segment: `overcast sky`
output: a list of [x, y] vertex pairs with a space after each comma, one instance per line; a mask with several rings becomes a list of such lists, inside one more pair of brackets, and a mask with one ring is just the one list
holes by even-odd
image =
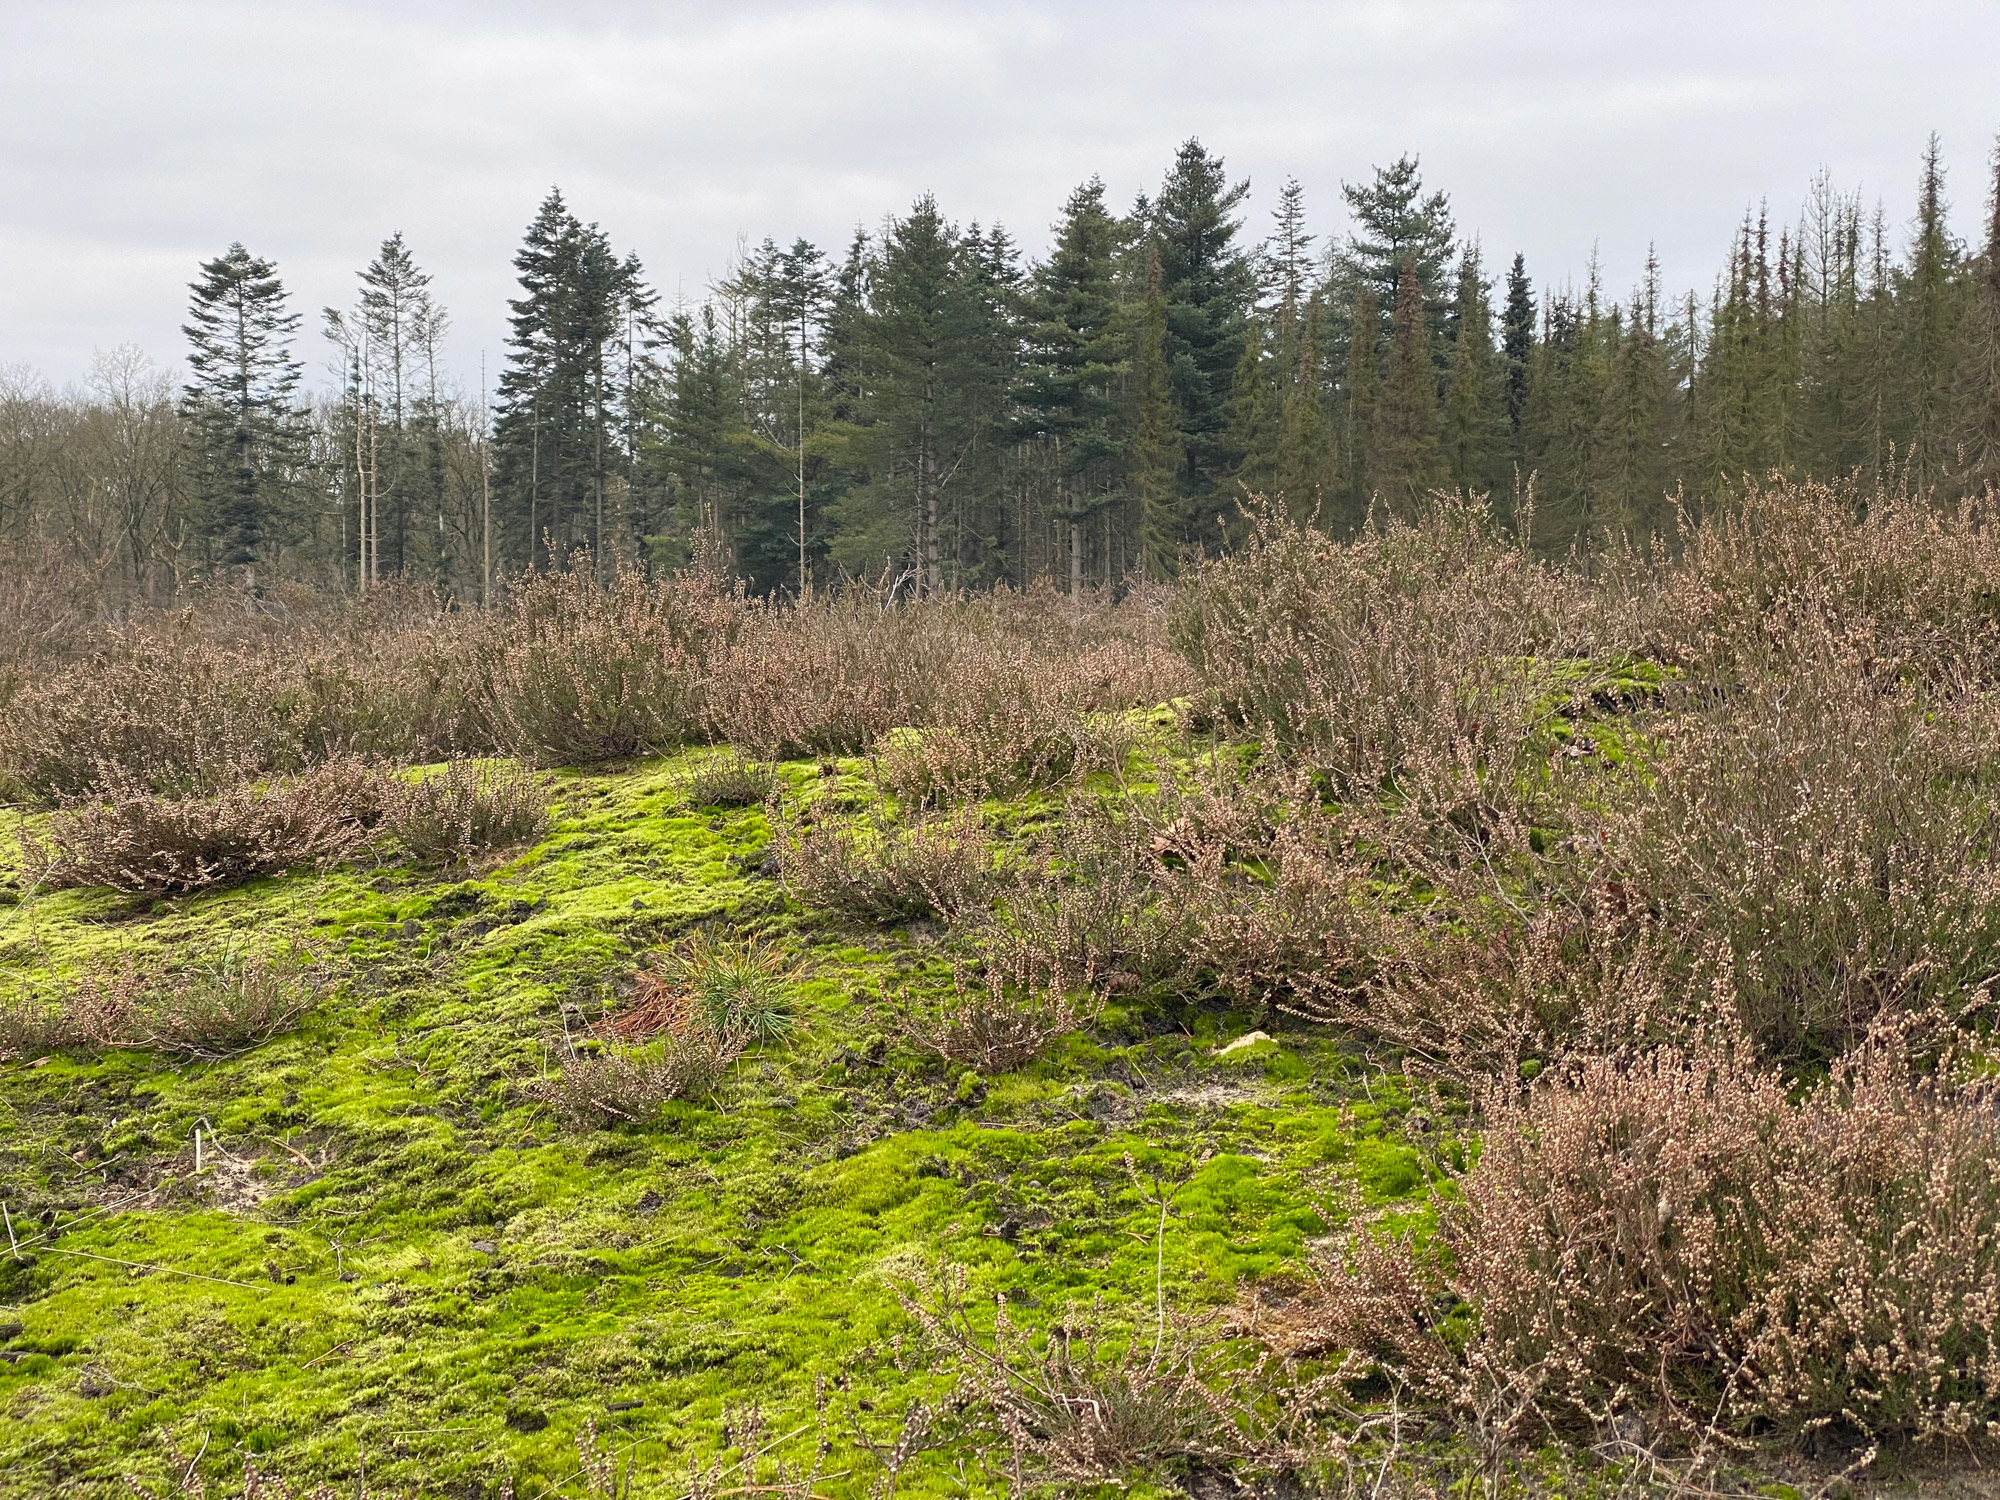
[[695, 298], [727, 265], [739, 236], [809, 237], [831, 249], [931, 189], [952, 217], [1002, 222], [1035, 252], [1069, 187], [1097, 172], [1119, 205], [1154, 187], [1178, 143], [1195, 134], [1253, 184], [1248, 227], [1260, 237], [1284, 176], [1298, 177], [1319, 234], [1344, 232], [1338, 185], [1411, 151], [1497, 265], [1520, 249], [1539, 282], [1580, 278], [1596, 245], [1610, 292], [1622, 295], [1656, 241], [1670, 288], [1708, 285], [1744, 208], [1764, 199], [1789, 218], [1818, 169], [1884, 203], [1901, 235], [1926, 135], [1941, 135], [1960, 234], [1977, 235], [2000, 112], [2000, 7], [1991, 0], [1672, 0], [1471, 0], [1431, 3], [909, 3], [367, 3], [0, 0], [0, 364], [29, 364], [59, 382], [81, 378], [94, 350], [134, 342], [163, 362], [181, 358], [180, 322], [195, 264], [237, 240], [276, 262], [308, 326], [299, 350], [320, 373], [319, 308], [352, 298], [353, 274], [391, 230], [401, 229], [452, 315], [451, 363], [468, 387], [501, 360], [512, 251], [550, 184], [642, 261], [665, 295]]

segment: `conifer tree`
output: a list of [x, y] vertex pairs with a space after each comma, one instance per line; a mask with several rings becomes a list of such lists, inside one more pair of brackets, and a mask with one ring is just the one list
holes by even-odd
[[1197, 139], [1183, 144], [1151, 210], [1151, 225], [1160, 265], [1166, 313], [1166, 355], [1169, 383], [1178, 414], [1180, 445], [1183, 451], [1182, 488], [1193, 503], [1185, 513], [1206, 519], [1212, 507], [1203, 505], [1231, 469], [1225, 417], [1230, 385], [1247, 337], [1246, 318], [1256, 289], [1250, 260], [1234, 243], [1241, 221], [1231, 216], [1248, 193], [1248, 180], [1229, 184], [1221, 158], [1210, 156]]
[[1179, 428], [1169, 380], [1166, 352], [1167, 310], [1158, 252], [1149, 257], [1146, 288], [1132, 356], [1132, 428], [1127, 448], [1129, 489], [1137, 506], [1142, 577], [1154, 581], [1173, 576], [1182, 530], [1182, 504], [1177, 482], [1183, 461]]
[[1070, 194], [1050, 256], [1032, 275], [1025, 299], [1026, 362], [1017, 395], [1025, 410], [1023, 432], [1046, 441], [1054, 453], [1056, 497], [1049, 511], [1060, 532], [1072, 595], [1081, 595], [1085, 572], [1085, 527], [1102, 511], [1118, 502], [1122, 489], [1122, 448], [1115, 383], [1127, 364], [1127, 336], [1118, 321], [1116, 271], [1126, 232], [1104, 205], [1104, 185], [1095, 176]]
[[1454, 314], [1451, 356], [1446, 375], [1440, 429], [1442, 469], [1445, 482], [1467, 493], [1490, 493], [1502, 482], [1509, 435], [1506, 413], [1505, 373], [1493, 342], [1491, 308], [1477, 248], [1474, 244], [1461, 255]]
[[1414, 501], [1440, 480], [1437, 445], [1438, 395], [1416, 256], [1406, 259], [1393, 314], [1387, 368], [1373, 416], [1368, 465], [1375, 490], [1395, 509], [1407, 514]]
[[1447, 195], [1441, 191], [1425, 194], [1417, 158], [1404, 156], [1387, 168], [1378, 167], [1367, 184], [1343, 184], [1342, 192], [1356, 226], [1334, 257], [1334, 275], [1352, 290], [1365, 283], [1373, 295], [1378, 311], [1396, 309], [1406, 267], [1414, 272], [1432, 357], [1442, 366], [1444, 329], [1452, 300], [1452, 265], [1456, 231]]
[[1506, 367], [1508, 417], [1517, 435], [1521, 427], [1526, 398], [1529, 362], [1536, 342], [1537, 312], [1532, 285], [1526, 272], [1524, 256], [1517, 252], [1508, 273], [1506, 301], [1502, 318], [1502, 346]]
[[604, 567], [606, 499], [610, 481], [626, 469], [620, 402], [633, 383], [620, 379], [615, 363], [632, 316], [650, 317], [652, 300], [635, 257], [617, 258], [601, 228], [579, 222], [555, 189], [542, 204], [515, 259], [523, 295], [512, 301], [508, 364], [499, 378], [499, 410], [494, 433], [496, 516], [504, 522], [510, 553], [535, 565], [566, 566], [577, 551], [588, 547], [595, 567]]
[[1278, 398], [1269, 369], [1272, 360], [1265, 350], [1266, 334], [1260, 320], [1253, 319], [1236, 368], [1225, 410], [1227, 446], [1236, 459], [1234, 479], [1241, 493], [1268, 495], [1273, 491], [1278, 463]]
[[1325, 507], [1337, 498], [1341, 483], [1337, 450], [1327, 411], [1328, 380], [1325, 368], [1324, 291], [1316, 291], [1306, 300], [1299, 338], [1295, 342], [1295, 370], [1284, 390], [1279, 425], [1275, 488], [1283, 496], [1292, 515], [1297, 519], [1318, 518], [1323, 525], [1333, 522]]
[[1986, 244], [1977, 265], [1977, 282], [1959, 384], [1960, 419], [1958, 436], [1965, 455], [1968, 490], [1990, 486], [2000, 490], [2000, 146], [1994, 151], [1994, 176], [1989, 200]]
[[302, 368], [292, 356], [289, 343], [299, 318], [286, 309], [286, 295], [273, 264], [234, 244], [222, 255], [201, 265], [199, 278], [190, 286], [189, 322], [182, 329], [189, 341], [191, 376], [185, 388], [183, 406], [194, 448], [193, 474], [198, 512], [215, 562], [230, 567], [257, 563], [276, 542], [307, 451], [305, 421], [296, 396]]
[[1368, 514], [1375, 485], [1373, 434], [1380, 383], [1379, 321], [1373, 289], [1364, 281], [1354, 293], [1342, 384], [1342, 456], [1345, 462], [1344, 502], [1331, 524], [1336, 535], [1349, 535], [1359, 528]]
[[1918, 210], [1907, 270], [1903, 279], [1901, 344], [1903, 428], [1907, 436], [1912, 477], [1919, 487], [1937, 483], [1952, 460], [1950, 395], [1960, 329], [1959, 246], [1950, 234], [1940, 145], [1935, 135], [1927, 143], [1919, 189]]

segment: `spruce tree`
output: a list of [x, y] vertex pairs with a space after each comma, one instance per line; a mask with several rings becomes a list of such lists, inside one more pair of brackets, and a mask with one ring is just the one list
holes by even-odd
[[1396, 308], [1406, 267], [1412, 269], [1418, 285], [1425, 325], [1431, 336], [1430, 354], [1442, 365], [1444, 330], [1452, 301], [1452, 267], [1456, 231], [1447, 195], [1440, 191], [1424, 194], [1418, 159], [1405, 156], [1386, 168], [1376, 168], [1370, 183], [1342, 185], [1342, 194], [1353, 216], [1355, 227], [1333, 258], [1334, 276], [1352, 291], [1365, 284], [1372, 293], [1378, 312]]
[[1951, 387], [1960, 331], [1960, 248], [1950, 232], [1939, 141], [1932, 135], [1927, 145], [1919, 188], [1918, 210], [1907, 269], [1901, 279], [1901, 426], [1906, 435], [1912, 479], [1921, 488], [1938, 482], [1952, 461]]
[[1508, 417], [1517, 435], [1521, 426], [1527, 390], [1528, 370], [1536, 339], [1537, 311], [1532, 285], [1526, 272], [1524, 256], [1517, 252], [1508, 273], [1506, 301], [1502, 318], [1502, 346], [1506, 369]]
[[1160, 260], [1156, 252], [1149, 258], [1146, 287], [1132, 355], [1132, 402], [1131, 435], [1127, 444], [1128, 487], [1137, 508], [1142, 578], [1157, 580], [1171, 577], [1177, 565], [1182, 528], [1182, 503], [1177, 481], [1184, 460], [1167, 364], [1167, 311]]
[[196, 508], [214, 562], [226, 567], [258, 563], [280, 538], [281, 525], [307, 455], [306, 421], [296, 396], [301, 370], [288, 345], [299, 318], [286, 309], [286, 295], [272, 262], [253, 256], [238, 242], [220, 256], [201, 265], [183, 331], [189, 341], [191, 377], [185, 388], [183, 405], [192, 442]]
[[508, 361], [499, 378], [499, 409], [494, 433], [496, 519], [502, 524], [506, 551], [532, 565], [566, 566], [577, 552], [588, 549], [598, 570], [605, 564], [607, 491], [613, 478], [624, 478], [630, 458], [621, 406], [635, 382], [620, 378], [617, 362], [632, 317], [649, 318], [653, 300], [635, 257], [617, 258], [603, 230], [578, 220], [555, 189], [543, 202], [514, 260], [523, 294], [512, 301]]
[[2000, 146], [1994, 152], [1994, 178], [1988, 204], [1988, 221], [1985, 247], [1977, 265], [1976, 297], [1967, 330], [1965, 356], [1959, 379], [1959, 440], [1965, 454], [1967, 487], [1974, 492], [1989, 486], [2000, 489]]
[[1417, 499], [1441, 479], [1437, 447], [1438, 394], [1416, 257], [1406, 259], [1393, 314], [1387, 367], [1370, 429], [1369, 470], [1373, 487], [1397, 512], [1408, 515]]
[[1080, 595], [1085, 579], [1086, 527], [1100, 512], [1118, 503], [1123, 492], [1122, 449], [1116, 383], [1128, 364], [1128, 334], [1119, 321], [1116, 274], [1127, 231], [1105, 207], [1103, 183], [1094, 177], [1070, 193], [1050, 256], [1032, 273], [1024, 300], [1026, 355], [1016, 397], [1023, 409], [1022, 432], [1047, 444], [1053, 456], [1055, 494], [1048, 514], [1058, 529], [1072, 595]]
[[1215, 507], [1205, 504], [1231, 469], [1225, 413], [1230, 387], [1247, 335], [1247, 316], [1256, 288], [1250, 259], [1234, 244], [1241, 221], [1231, 216], [1248, 193], [1248, 180], [1229, 184], [1221, 158], [1211, 157], [1197, 139], [1183, 144], [1151, 210], [1151, 226], [1161, 272], [1166, 321], [1166, 359], [1183, 452], [1182, 487], [1191, 503], [1186, 514], [1206, 521]]
[[1488, 291], [1476, 245], [1468, 247], [1461, 257], [1454, 310], [1451, 358], [1446, 374], [1440, 432], [1443, 479], [1466, 493], [1491, 493], [1504, 478], [1509, 435], [1506, 411], [1505, 371], [1493, 342], [1492, 315]]
[[1325, 507], [1338, 496], [1340, 481], [1338, 454], [1326, 406], [1330, 387], [1325, 368], [1324, 293], [1316, 290], [1305, 303], [1299, 339], [1295, 340], [1295, 371], [1284, 389], [1279, 424], [1275, 485], [1295, 520], [1317, 519], [1323, 524], [1332, 524]]
[[1354, 294], [1341, 388], [1341, 449], [1345, 465], [1343, 503], [1331, 522], [1335, 535], [1352, 535], [1364, 522], [1371, 506], [1374, 487], [1373, 431], [1380, 384], [1379, 320], [1373, 290], [1363, 281]]
[[1227, 446], [1235, 458], [1234, 478], [1239, 494], [1271, 495], [1275, 484], [1278, 458], [1278, 396], [1270, 375], [1271, 357], [1265, 352], [1266, 334], [1260, 321], [1253, 319], [1233, 378], [1225, 413]]

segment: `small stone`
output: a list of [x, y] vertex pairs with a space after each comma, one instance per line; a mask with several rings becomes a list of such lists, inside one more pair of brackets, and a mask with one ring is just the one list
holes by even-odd
[[486, 1240], [472, 1240], [469, 1247], [476, 1252], [488, 1256], [495, 1256], [498, 1252], [497, 1246], [494, 1242]]
[[85, 1371], [80, 1378], [77, 1389], [80, 1396], [86, 1399], [101, 1399], [110, 1395], [115, 1387], [108, 1379], [95, 1371]]

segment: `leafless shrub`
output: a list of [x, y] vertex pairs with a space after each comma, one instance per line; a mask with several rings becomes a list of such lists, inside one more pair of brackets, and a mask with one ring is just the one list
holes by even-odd
[[1941, 1441], [2000, 1434], [2000, 1188], [1992, 1080], [1959, 1081], [1951, 1056], [1927, 1073], [1906, 1028], [1880, 1028], [1819, 1087], [1795, 1096], [1724, 1017], [1695, 1046], [1581, 1061], [1522, 1094], [1496, 1089], [1488, 1099], [1484, 1151], [1439, 1212], [1439, 1254], [1361, 1235], [1345, 1262], [1327, 1268], [1321, 1294], [1267, 1320], [1266, 1336], [1291, 1349], [1359, 1349], [1434, 1398], [1467, 1413], [1502, 1414], [1509, 1433], [1584, 1430], [1635, 1404], [1681, 1437], [1737, 1438], [1768, 1430], [1803, 1435], [1839, 1423], [1875, 1440]]
[[203, 1060], [228, 1057], [293, 1028], [324, 996], [327, 981], [318, 967], [291, 955], [251, 956], [233, 947], [166, 974], [148, 973], [130, 958], [115, 967], [100, 964], [86, 969], [74, 983], [0, 1007], [0, 1056], [26, 1057], [61, 1049], [142, 1048]]
[[1244, 1429], [1255, 1417], [1237, 1398], [1241, 1372], [1230, 1368], [1221, 1341], [1195, 1325], [1163, 1322], [1152, 1339], [1137, 1330], [1109, 1330], [1102, 1308], [1079, 1313], [1038, 1341], [1010, 1318], [1004, 1299], [997, 1302], [991, 1337], [978, 1331], [963, 1300], [963, 1280], [946, 1273], [935, 1304], [901, 1293], [902, 1307], [961, 1378], [958, 1400], [966, 1404], [985, 1442], [1007, 1454], [1014, 1494], [1045, 1488], [1068, 1494], [1083, 1488], [1187, 1474], [1189, 1464], [1220, 1466], [1245, 1459], [1253, 1444]]
[[709, 733], [767, 756], [858, 754], [898, 728], [942, 729], [937, 745], [951, 748], [939, 767], [962, 777], [967, 766], [1022, 784], [1048, 777], [1074, 760], [1082, 716], [1156, 704], [1188, 691], [1187, 669], [1164, 644], [1145, 595], [1114, 606], [1093, 602], [1081, 607], [1042, 585], [1024, 592], [891, 603], [862, 587], [800, 603], [751, 606], [733, 638], [711, 656], [705, 691]]
[[1858, 1038], [1879, 1015], [1962, 1004], [2000, 971], [2000, 833], [1991, 806], [2000, 700], [1978, 690], [1944, 693], [1901, 675], [1882, 676], [1870, 668], [1868, 639], [1809, 621], [1768, 631], [1760, 647], [1737, 643], [1726, 680], [1704, 668], [1671, 685], [1648, 725], [1648, 752], [1605, 784], [1600, 804], [1575, 818], [1593, 845], [1592, 899], [1600, 913], [1619, 910], [1644, 922], [1656, 950], [1680, 949], [1685, 963], [1721, 944], [1732, 959], [1741, 1018], [1768, 1057], [1823, 1060]]
[[919, 816], [899, 825], [876, 815], [861, 817], [821, 813], [811, 805], [775, 810], [772, 839], [786, 886], [802, 900], [858, 920], [887, 923], [932, 917], [954, 920], [988, 905], [998, 878], [995, 853], [978, 810], [966, 807], [948, 815]]
[[1374, 795], [1397, 786], [1414, 760], [1426, 757], [1484, 766], [1490, 792], [1510, 793], [1558, 703], [1552, 695], [1560, 664], [1619, 647], [1580, 574], [1540, 562], [1503, 536], [1484, 503], [1440, 497], [1413, 522], [1382, 520], [1345, 545], [1266, 506], [1252, 512], [1250, 538], [1241, 552], [1205, 564], [1174, 596], [1171, 636], [1236, 718], [1315, 763], [1334, 780], [1339, 795]]
[[356, 761], [338, 761], [322, 764], [294, 777], [258, 782], [246, 780], [211, 796], [165, 797], [127, 780], [113, 780], [104, 790], [72, 802], [50, 815], [43, 832], [23, 834], [24, 862], [31, 878], [50, 888], [101, 886], [133, 893], [171, 894], [216, 886], [308, 865], [333, 863], [360, 848], [381, 812], [382, 783], [378, 774]]
[[1011, 975], [990, 962], [980, 976], [969, 981], [964, 969], [955, 969], [951, 994], [929, 1001], [906, 995], [885, 1006], [885, 1023], [905, 1042], [957, 1066], [992, 1075], [1013, 1071], [1045, 1053], [1057, 1040], [1094, 1020], [1100, 1006], [1087, 972], [1078, 983], [1060, 969], [1038, 971], [1023, 961]]
[[152, 986], [131, 1030], [132, 1044], [198, 1059], [215, 1060], [236, 1054], [291, 1029], [324, 998], [325, 978], [315, 969], [286, 959], [254, 955], [232, 948]]
[[743, 601], [711, 576], [693, 572], [656, 585], [621, 567], [607, 587], [599, 588], [584, 569], [527, 577], [511, 593], [505, 615], [488, 630], [481, 666], [494, 737], [511, 752], [540, 764], [587, 764], [659, 751], [700, 735], [704, 654], [722, 649], [740, 617]]
[[538, 1083], [532, 1092], [574, 1130], [647, 1121], [668, 1100], [701, 1098], [713, 1092], [745, 1048], [745, 1034], [712, 1024], [705, 1012], [690, 1005], [644, 1043], [611, 1042], [596, 1051], [570, 1057], [556, 1078]]
[[517, 767], [501, 763], [453, 760], [440, 772], [426, 773], [412, 780], [391, 780], [384, 784], [383, 827], [421, 862], [466, 864], [480, 851], [532, 841], [545, 835], [550, 825], [547, 793], [539, 778]]
[[745, 807], [761, 805], [777, 794], [782, 784], [775, 767], [768, 763], [745, 757], [740, 751], [727, 750], [704, 759], [685, 779], [681, 787], [688, 803], [697, 807]]

